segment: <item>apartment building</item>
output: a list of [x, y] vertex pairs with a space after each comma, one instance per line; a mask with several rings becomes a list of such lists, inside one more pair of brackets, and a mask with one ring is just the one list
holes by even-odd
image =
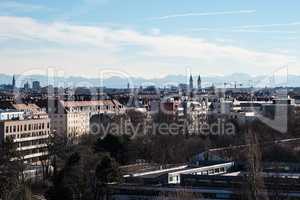
[[56, 112], [48, 112], [51, 119], [51, 126], [53, 132], [59, 135], [66, 136], [70, 139], [75, 139], [79, 137], [90, 133], [90, 119], [93, 115], [106, 114], [120, 114], [125, 112], [124, 106], [115, 100], [95, 100], [93, 101], [59, 101], [57, 104], [55, 109], [51, 109]]
[[[17, 151], [19, 151], [21, 159], [23, 159], [25, 163], [31, 163], [29, 164], [37, 163], [43, 159], [45, 159], [45, 156], [48, 155], [48, 150], [47, 146], [49, 142], [50, 130], [50, 120], [46, 113], [45, 114], [36, 116], [28, 116], [24, 115], [23, 118], [13, 118], [0, 121], [0, 143], [4, 142], [8, 138], [12, 138], [17, 147]], [[12, 114], [16, 116], [21, 112], [17, 110]]]

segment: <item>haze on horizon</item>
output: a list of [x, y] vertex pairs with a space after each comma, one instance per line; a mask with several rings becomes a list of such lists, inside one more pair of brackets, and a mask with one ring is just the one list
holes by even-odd
[[225, 1], [204, 1], [192, 0], [188, 1], [170, 0], [162, 1], [158, 0], [148, 1], [133, 0], [129, 1], [111, 0], [42, 1], [34, 0], [1, 0], [0, 5], [0, 73], [11, 74], [46, 74], [49, 67], [55, 69], [58, 74], [90, 77], [94, 77], [102, 70], [120, 71], [130, 76], [147, 78], [162, 77], [171, 74], [186, 74], [190, 72], [203, 75], [217, 75], [237, 73], [247, 73], [253, 75], [264, 75], [272, 73], [284, 66], [288, 66], [290, 74], [300, 74], [300, 39], [299, 35], [300, 27], [300, 14], [298, 10], [300, 2], [296, 0], [290, 0], [282, 2], [262, 1], [255, 0], [250, 2], [229, 0]]

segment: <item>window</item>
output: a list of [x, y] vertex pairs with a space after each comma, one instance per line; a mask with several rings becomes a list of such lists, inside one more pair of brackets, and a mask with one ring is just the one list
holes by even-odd
[[220, 167], [220, 172], [225, 172], [225, 168], [223, 166], [221, 169]]

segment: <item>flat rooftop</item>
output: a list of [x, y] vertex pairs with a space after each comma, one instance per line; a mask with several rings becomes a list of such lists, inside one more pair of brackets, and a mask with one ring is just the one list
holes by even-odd
[[22, 111], [19, 111], [15, 109], [0, 109], [0, 113], [12, 113], [13, 112], [22, 113]]

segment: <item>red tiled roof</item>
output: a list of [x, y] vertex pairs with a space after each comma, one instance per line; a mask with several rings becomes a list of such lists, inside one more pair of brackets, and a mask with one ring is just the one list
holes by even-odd
[[92, 101], [63, 101], [61, 102], [64, 107], [73, 107], [88, 106], [92, 106], [109, 105], [113, 106], [116, 105], [121, 105], [118, 101], [114, 100], [94, 100]]

